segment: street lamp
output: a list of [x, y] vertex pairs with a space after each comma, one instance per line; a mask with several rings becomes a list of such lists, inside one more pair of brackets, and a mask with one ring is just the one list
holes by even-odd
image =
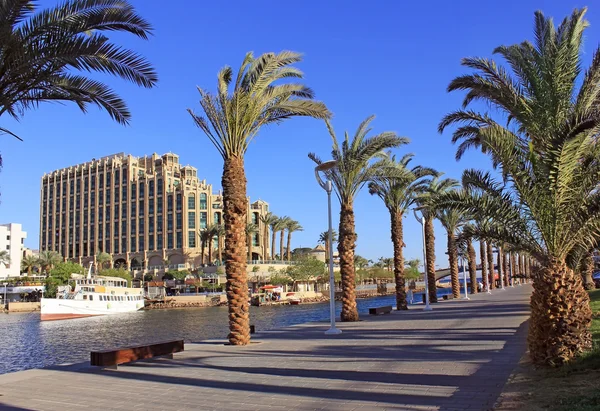
[[342, 331], [336, 328], [335, 323], [335, 284], [333, 266], [332, 221], [331, 199], [332, 183], [329, 179], [327, 181], [323, 181], [319, 173], [327, 171], [337, 166], [337, 161], [331, 160], [315, 166], [315, 177], [320, 186], [327, 192], [328, 202], [328, 230], [329, 270], [330, 296], [330, 328], [324, 333], [328, 335], [333, 335], [340, 334]]
[[413, 212], [416, 220], [421, 224], [422, 228], [423, 255], [424, 260], [424, 270], [425, 290], [426, 304], [424, 310], [427, 311], [431, 311], [432, 307], [430, 306], [429, 289], [428, 285], [427, 264], [426, 252], [425, 233], [425, 218], [421, 215], [420, 219], [417, 214], [417, 210], [413, 208]]

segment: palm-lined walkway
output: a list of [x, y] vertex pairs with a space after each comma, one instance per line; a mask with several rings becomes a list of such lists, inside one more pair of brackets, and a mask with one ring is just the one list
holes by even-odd
[[485, 410], [492, 406], [510, 374], [525, 350], [525, 322], [529, 315], [530, 285], [495, 292], [491, 295], [478, 295], [468, 302], [457, 300], [437, 304], [434, 311], [425, 313], [418, 308], [357, 322], [340, 324], [345, 333], [335, 337], [324, 337], [325, 323], [312, 323], [257, 335], [253, 340], [259, 343], [241, 347], [225, 346], [216, 342], [190, 345], [172, 360], [165, 359], [121, 367], [116, 371], [93, 371], [83, 366], [57, 367], [52, 370], [31, 370], [0, 376], [0, 406], [14, 406], [28, 409], [61, 410], [79, 409], [90, 404], [103, 409], [131, 409], [135, 406], [145, 410], [184, 409], [303, 409], [324, 409]]

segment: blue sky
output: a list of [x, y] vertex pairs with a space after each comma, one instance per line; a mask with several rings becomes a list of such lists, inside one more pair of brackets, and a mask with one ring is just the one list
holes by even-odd
[[[186, 109], [199, 110], [197, 86], [215, 90], [217, 72], [225, 64], [237, 69], [247, 51], [258, 53], [287, 49], [304, 53], [305, 59], [299, 66], [306, 74], [305, 82], [334, 113], [333, 124], [338, 134], [354, 130], [365, 117], [375, 113], [374, 133], [391, 130], [411, 139], [411, 144], [396, 151], [400, 154], [414, 152], [416, 163], [433, 167], [457, 179], [465, 167], [489, 168], [489, 159], [471, 151], [457, 164], [449, 134], [437, 134], [438, 122], [445, 113], [458, 108], [463, 95], [444, 91], [452, 78], [465, 72], [459, 63], [462, 56], [489, 56], [496, 46], [532, 39], [533, 11], [540, 9], [560, 21], [576, 7], [586, 6], [585, 2], [510, 0], [500, 2], [465, 0], [452, 2], [439, 0], [426, 3], [382, 1], [305, 1], [301, 2], [231, 1], [225, 10], [221, 2], [171, 1], [166, 9], [160, 0], [133, 0], [134, 6], [155, 26], [155, 35], [147, 42], [122, 35], [114, 36], [116, 41], [147, 56], [158, 70], [160, 83], [154, 90], [141, 89], [117, 79], [93, 75], [110, 83], [127, 101], [134, 115], [130, 126], [124, 127], [112, 122], [107, 114], [92, 107], [85, 116], [73, 105], [44, 105], [16, 122], [5, 116], [0, 123], [25, 139], [22, 143], [6, 135], [0, 137], [4, 167], [0, 175], [0, 223], [19, 222], [28, 233], [27, 246], [38, 249], [40, 180], [43, 173], [121, 151], [138, 156], [171, 151], [180, 155], [180, 163], [196, 166], [201, 176], [219, 190], [222, 161], [206, 137], [194, 125]], [[314, 151], [326, 160], [332, 143], [323, 123], [314, 119], [296, 119], [263, 130], [250, 147], [246, 160], [248, 192], [252, 200], [260, 198], [269, 202], [274, 213], [293, 217], [306, 229], [293, 235], [293, 247], [315, 246], [319, 233], [327, 229], [326, 196], [313, 177], [313, 164], [306, 155]], [[378, 198], [370, 196], [365, 188], [356, 199], [357, 253], [369, 259], [392, 256], [388, 213]], [[592, 26], [587, 30], [584, 57], [586, 66], [600, 41], [600, 6], [592, 7], [586, 15]], [[405, 220], [405, 258], [422, 257], [420, 227], [410, 215]], [[447, 267], [445, 231], [436, 223], [436, 264]], [[336, 204], [334, 224], [338, 222]], [[43, 5], [56, 3], [43, 0]]]

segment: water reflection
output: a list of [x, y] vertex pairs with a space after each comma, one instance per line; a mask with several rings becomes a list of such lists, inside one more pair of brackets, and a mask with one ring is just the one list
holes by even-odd
[[[225, 338], [228, 332], [227, 307], [212, 307], [145, 311], [133, 313], [59, 321], [40, 322], [38, 313], [0, 315], [0, 327], [3, 331], [0, 335], [0, 374], [20, 370], [66, 363], [89, 361], [89, 352], [94, 350], [145, 343], [177, 338], [182, 338], [187, 342]], [[329, 317], [328, 303], [291, 306], [251, 307], [251, 323], [256, 325], [257, 330], [265, 330], [312, 321], [327, 321]], [[360, 313], [367, 313], [369, 307], [394, 304], [395, 296], [387, 296], [358, 300], [358, 308]], [[338, 319], [341, 305], [337, 303]], [[421, 300], [421, 296], [416, 294], [415, 301]]]

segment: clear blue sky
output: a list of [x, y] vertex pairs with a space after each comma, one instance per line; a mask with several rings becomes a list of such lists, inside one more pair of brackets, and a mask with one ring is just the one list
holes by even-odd
[[[224, 65], [238, 67], [246, 51], [263, 52], [287, 49], [305, 53], [305, 59], [299, 66], [306, 74], [306, 82], [334, 113], [333, 124], [339, 135], [345, 130], [353, 132], [362, 119], [375, 113], [374, 132], [392, 130], [413, 140], [397, 153], [414, 152], [418, 163], [446, 172], [449, 177], [459, 178], [464, 167], [489, 168], [489, 159], [471, 151], [457, 164], [449, 134], [440, 136], [435, 129], [444, 113], [458, 108], [463, 95], [445, 93], [450, 79], [466, 71], [458, 64], [464, 56], [489, 56], [496, 46], [532, 39], [533, 11], [540, 9], [559, 20], [586, 2], [510, 0], [500, 2], [465, 0], [455, 2], [436, 0], [426, 3], [394, 1], [305, 1], [301, 2], [231, 1], [226, 8], [221, 2], [174, 1], [136, 0], [132, 1], [155, 28], [155, 36], [146, 42], [119, 34], [118, 41], [148, 57], [158, 70], [160, 82], [156, 89], [144, 90], [114, 78], [106, 79], [128, 102], [133, 113], [132, 124], [126, 128], [111, 121], [107, 114], [92, 108], [86, 116], [73, 105], [46, 105], [27, 113], [19, 124], [4, 116], [0, 124], [26, 139], [22, 143], [6, 135], [0, 137], [4, 167], [0, 175], [0, 223], [19, 222], [28, 233], [27, 246], [38, 249], [40, 180], [43, 173], [121, 151], [138, 156], [171, 151], [180, 155], [180, 162], [198, 167], [199, 175], [219, 190], [222, 159], [186, 113], [186, 108], [199, 109], [197, 85], [214, 90], [217, 71]], [[327, 229], [326, 195], [313, 179], [313, 164], [306, 156], [312, 150], [327, 159], [332, 144], [322, 121], [295, 118], [284, 124], [263, 130], [250, 148], [246, 161], [248, 192], [252, 200], [260, 198], [268, 201], [276, 215], [288, 215], [299, 221], [306, 230], [293, 235], [293, 247], [315, 246], [319, 233]], [[380, 200], [362, 190], [355, 205], [358, 238], [357, 253], [370, 259], [392, 255], [388, 214]], [[600, 41], [600, 4], [588, 11], [591, 26], [586, 32], [585, 55], [586, 65]], [[419, 226], [411, 215], [405, 219], [406, 258], [422, 257]], [[446, 234], [436, 222], [437, 265], [447, 267], [445, 252]], [[56, 3], [46, 0], [43, 5]]]

